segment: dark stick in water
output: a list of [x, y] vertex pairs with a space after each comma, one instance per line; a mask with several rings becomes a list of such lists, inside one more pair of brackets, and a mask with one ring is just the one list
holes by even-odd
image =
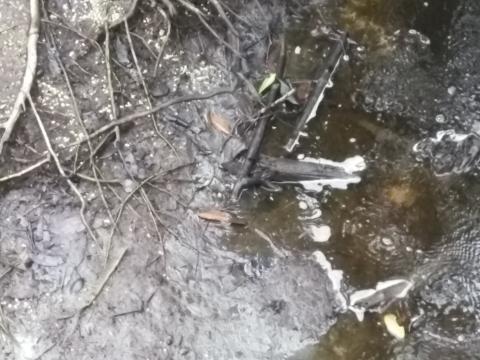
[[[237, 198], [242, 189], [252, 182], [248, 179], [253, 168], [258, 159], [261, 145], [263, 140], [266, 127], [272, 116], [267, 117], [262, 117], [257, 121], [256, 126], [251, 143], [250, 143], [245, 160], [240, 170], [237, 183], [235, 185], [233, 194]], [[283, 33], [280, 40], [281, 42], [281, 53], [279, 62], [277, 66], [277, 77], [281, 77], [284, 72], [286, 60], [285, 37]], [[268, 103], [273, 103], [279, 92], [279, 84], [277, 83], [272, 86], [268, 98]]]
[[325, 90], [329, 83], [331, 78], [340, 62], [342, 56], [344, 52], [346, 41], [346, 33], [344, 33], [339, 41], [334, 44], [330, 51], [329, 55], [326, 60], [326, 66], [321, 67], [319, 73], [317, 72], [318, 79], [314, 90], [312, 94], [309, 98], [304, 110], [297, 122], [292, 136], [285, 147], [288, 152], [292, 151], [298, 143], [299, 138], [302, 134], [303, 129], [312, 118], [316, 116], [317, 110], [323, 98]]

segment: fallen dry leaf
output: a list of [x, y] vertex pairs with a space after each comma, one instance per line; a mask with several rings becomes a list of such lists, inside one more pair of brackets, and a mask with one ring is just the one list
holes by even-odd
[[231, 124], [229, 120], [222, 115], [211, 111], [208, 114], [208, 120], [211, 125], [217, 130], [227, 135], [231, 135], [232, 133]]
[[197, 214], [200, 218], [209, 221], [219, 222], [226, 223], [236, 225], [244, 225], [246, 224], [242, 220], [237, 218], [233, 215], [227, 212], [222, 211], [213, 209], [213, 210], [204, 211]]

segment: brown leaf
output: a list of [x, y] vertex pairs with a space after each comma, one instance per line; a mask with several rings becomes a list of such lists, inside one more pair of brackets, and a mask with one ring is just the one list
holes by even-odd
[[227, 135], [231, 135], [232, 133], [231, 124], [229, 120], [222, 115], [211, 111], [208, 114], [208, 120], [211, 125], [217, 130]]
[[209, 221], [219, 222], [226, 223], [234, 225], [244, 225], [246, 224], [242, 220], [237, 218], [231, 214], [230, 213], [218, 210], [213, 209], [207, 211], [201, 212], [197, 214], [200, 218]]

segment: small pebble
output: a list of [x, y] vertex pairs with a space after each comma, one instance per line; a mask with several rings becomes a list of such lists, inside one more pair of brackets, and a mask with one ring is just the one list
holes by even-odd
[[301, 53], [301, 48], [302, 47], [299, 46], [295, 47], [294, 52], [297, 56], [298, 55]]
[[452, 86], [448, 88], [447, 91], [449, 95], [453, 96], [456, 92], [456, 88], [453, 86]]
[[299, 204], [299, 208], [302, 210], [304, 210], [308, 209], [308, 204], [304, 201], [300, 201]]

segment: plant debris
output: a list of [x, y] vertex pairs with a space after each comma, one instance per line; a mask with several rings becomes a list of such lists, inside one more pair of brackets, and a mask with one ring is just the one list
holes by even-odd
[[208, 121], [211, 126], [218, 131], [226, 135], [231, 135], [232, 133], [232, 127], [230, 121], [224, 116], [223, 115], [216, 112], [210, 111], [207, 116], [208, 117]]
[[232, 214], [224, 211], [213, 209], [201, 212], [197, 214], [201, 219], [213, 222], [219, 222], [234, 225], [246, 225], [246, 223]]

